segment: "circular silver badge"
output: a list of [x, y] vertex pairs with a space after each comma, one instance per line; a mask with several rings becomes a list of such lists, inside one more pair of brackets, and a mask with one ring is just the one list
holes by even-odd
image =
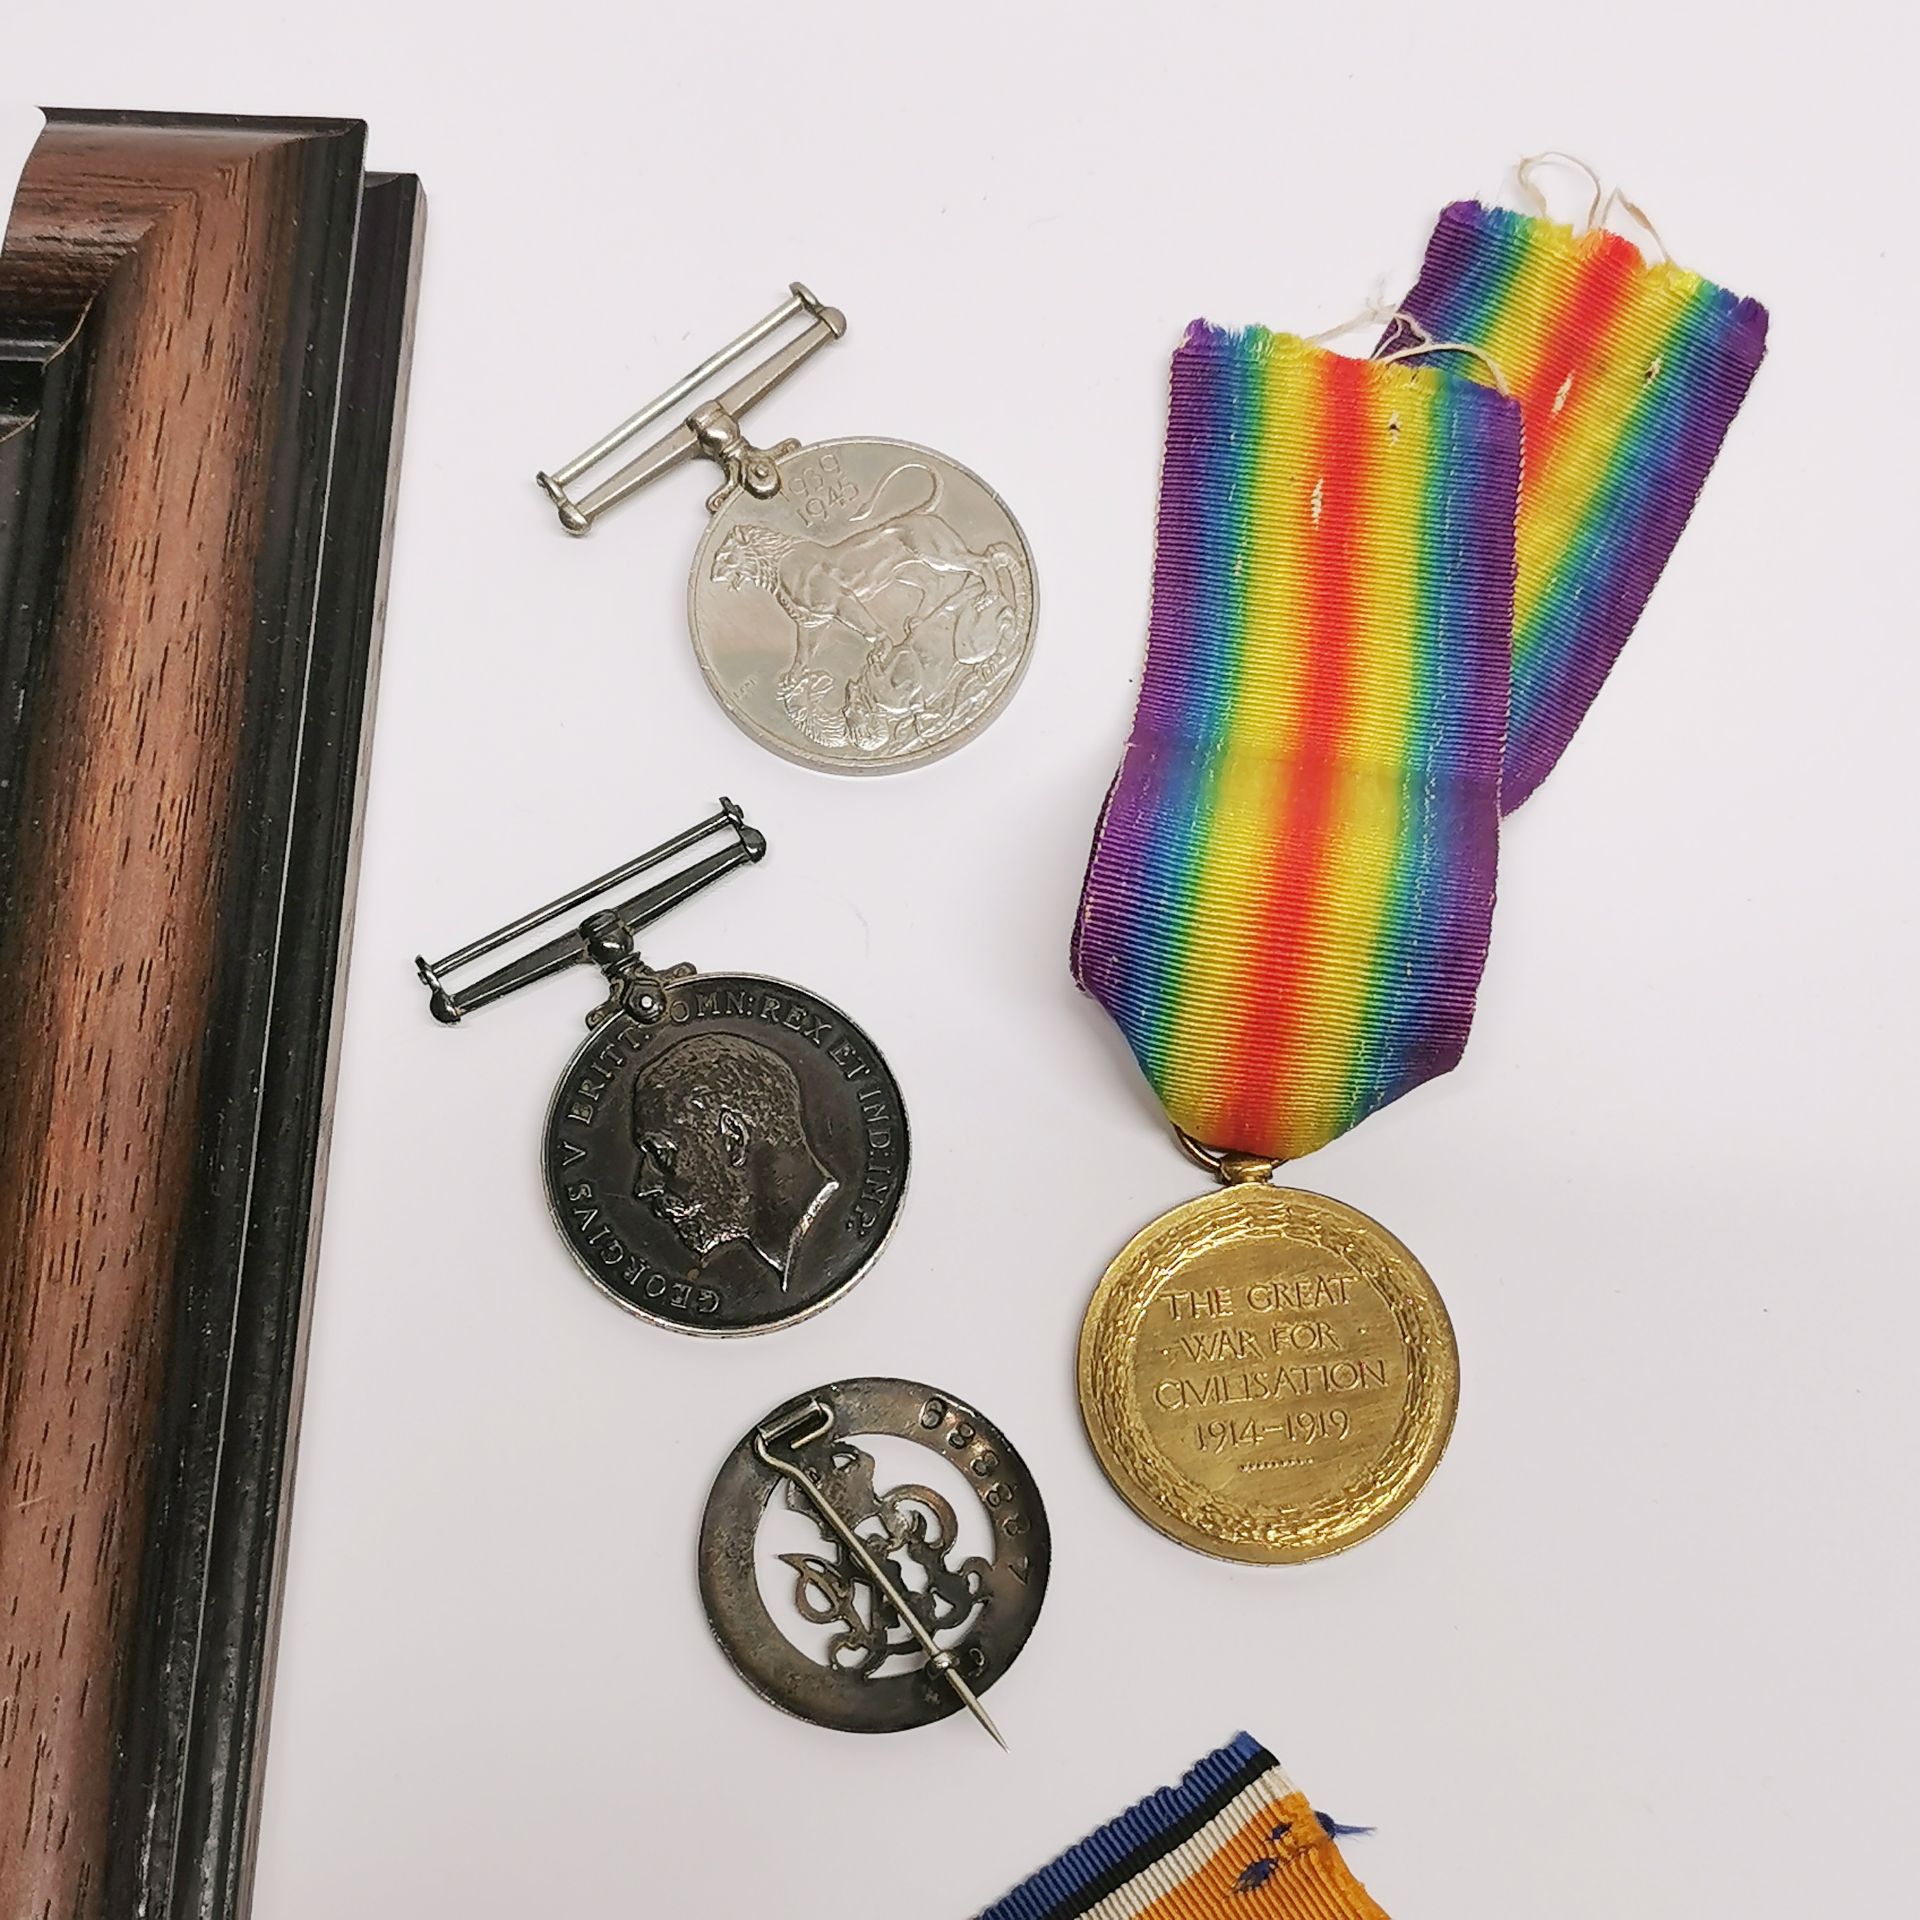
[[1001, 498], [976, 475], [927, 448], [890, 440], [841, 439], [777, 454], [779, 488], [766, 499], [735, 489], [716, 510], [693, 562], [689, 615], [695, 648], [709, 683], [729, 714], [762, 744], [806, 766], [839, 773], [893, 772], [922, 764], [952, 750], [990, 721], [1007, 702], [1027, 662], [1035, 616], [1035, 570], [1022, 532]]
[[[939, 1390], [901, 1379], [867, 1377], [822, 1386], [777, 1408], [744, 1437], [723, 1463], [708, 1498], [699, 1543], [699, 1587], [714, 1635], [741, 1678], [773, 1704], [824, 1727], [867, 1733], [899, 1731], [938, 1721], [966, 1706], [993, 1730], [978, 1699], [1006, 1673], [1034, 1630], [1050, 1567], [1050, 1532], [1038, 1486], [1007, 1438], [977, 1410]], [[766, 1566], [760, 1532], [777, 1498], [792, 1523], [792, 1546]]]
[[884, 1243], [903, 1195], [909, 1138], [899, 1089], [874, 1042], [839, 1009], [800, 988], [756, 976], [695, 974], [665, 981], [658, 1016], [646, 1022], [622, 1011], [596, 1028], [574, 1055], [555, 1091], [541, 1156], [554, 1219], [577, 1261], [598, 1286], [632, 1311], [676, 1330], [713, 1335], [744, 1334], [786, 1326], [821, 1309], [854, 1284]]

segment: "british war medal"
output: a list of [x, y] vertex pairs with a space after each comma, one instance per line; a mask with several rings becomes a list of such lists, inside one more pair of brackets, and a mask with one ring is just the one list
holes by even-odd
[[[905, 1187], [908, 1127], [899, 1089], [875, 1043], [840, 1009], [807, 990], [763, 976], [650, 967], [635, 949], [636, 932], [729, 871], [764, 857], [767, 841], [729, 800], [705, 822], [440, 961], [416, 961], [436, 1018], [450, 1025], [515, 989], [581, 962], [598, 967], [607, 989], [555, 1090], [541, 1143], [541, 1168], [555, 1224], [577, 1262], [601, 1290], [637, 1314], [681, 1331], [721, 1336], [785, 1326], [825, 1307], [859, 1279], [886, 1239]], [[727, 844], [456, 992], [447, 976], [716, 835]]]

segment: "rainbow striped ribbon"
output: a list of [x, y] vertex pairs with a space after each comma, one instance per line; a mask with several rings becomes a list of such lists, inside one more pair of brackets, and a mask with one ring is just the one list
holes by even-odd
[[1148, 659], [1133, 734], [1101, 819], [1075, 931], [1075, 977], [1114, 1016], [1176, 1125], [1208, 1145], [1289, 1159], [1310, 1151], [1461, 1057], [1487, 945], [1494, 889], [1502, 743], [1507, 710], [1521, 421], [1513, 402], [1447, 368], [1349, 359], [1282, 334], [1225, 332], [1196, 322], [1174, 357]]
[[1174, 1787], [1160, 1789], [1071, 1847], [978, 1916], [978, 1920], [1244, 1920], [1388, 1920], [1343, 1860], [1323, 1815], [1318, 1816], [1267, 1749], [1244, 1733], [1199, 1761]]
[[[1461, 201], [1443, 211], [1404, 309], [1433, 339], [1476, 345], [1500, 366], [1525, 415], [1525, 467], [1519, 510], [1511, 707], [1502, 804], [1509, 812], [1530, 795], [1559, 759], [1630, 633], [1676, 542], [1766, 348], [1766, 308], [1669, 263], [1649, 265], [1632, 242], [1599, 228], [1581, 235], [1543, 218]], [[1413, 336], [1402, 329], [1389, 333], [1384, 350], [1404, 346]]]

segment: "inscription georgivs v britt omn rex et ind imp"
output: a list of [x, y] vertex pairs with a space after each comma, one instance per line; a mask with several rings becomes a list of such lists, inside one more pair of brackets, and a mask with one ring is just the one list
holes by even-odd
[[[857, 1280], [884, 1244], [904, 1192], [910, 1141], [900, 1090], [871, 1039], [837, 1007], [792, 985], [756, 976], [700, 974], [689, 964], [652, 968], [636, 948], [636, 933], [730, 872], [765, 858], [768, 842], [725, 797], [714, 815], [436, 961], [415, 959], [435, 1019], [453, 1026], [492, 1002], [581, 963], [603, 975], [606, 997], [586, 1014], [587, 1033], [564, 1069], [550, 1104], [542, 1149], [543, 1178], [555, 1224], [579, 1265], [604, 1293], [637, 1314], [682, 1331], [730, 1335], [777, 1328], [819, 1310]], [[649, 871], [714, 838], [725, 843], [617, 904], [574, 916]], [[570, 926], [459, 988], [452, 977], [559, 920]]]
[[548, 1126], [547, 1176], [556, 1222], [595, 1283], [637, 1312], [692, 1331], [736, 1332], [785, 1323], [822, 1307], [858, 1277], [885, 1237], [904, 1189], [908, 1133], [898, 1089], [873, 1043], [840, 1011], [794, 987], [750, 977], [694, 977], [667, 986], [663, 1016], [650, 1025], [621, 1014], [587, 1038], [562, 1080]]

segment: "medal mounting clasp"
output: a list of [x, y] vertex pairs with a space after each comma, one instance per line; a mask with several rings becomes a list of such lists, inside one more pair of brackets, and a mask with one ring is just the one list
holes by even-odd
[[[738, 489], [766, 499], [779, 489], [776, 461], [797, 448], [798, 442], [784, 442], [771, 449], [754, 448], [742, 435], [738, 418], [821, 348], [845, 335], [846, 317], [794, 281], [788, 299], [565, 464], [535, 476], [569, 534], [584, 535], [600, 514], [670, 469], [698, 455], [721, 463], [728, 479], [708, 503], [713, 511]], [[653, 423], [688, 403], [724, 369], [803, 314], [809, 318], [803, 330], [611, 475], [576, 497], [572, 488]]]
[[[761, 860], [768, 849], [765, 836], [746, 822], [742, 809], [723, 796], [716, 813], [682, 833], [432, 963], [416, 956], [416, 973], [428, 989], [433, 1018], [449, 1025], [516, 990], [581, 962], [596, 965], [607, 979], [610, 997], [588, 1017], [590, 1027], [622, 1011], [649, 1025], [666, 1012], [665, 985], [691, 971], [687, 967], [651, 970], [635, 950], [637, 932], [735, 868]], [[454, 991], [446, 978], [529, 933], [579, 910], [638, 876], [715, 837], [725, 835], [726, 844], [615, 905], [591, 912], [576, 927], [531, 949], [467, 987]]]
[[800, 441], [790, 438], [769, 449], [758, 448], [746, 439], [735, 416], [717, 401], [705, 405], [690, 416], [687, 423], [697, 437], [700, 452], [721, 466], [727, 478], [707, 499], [708, 513], [717, 513], [735, 493], [744, 491], [756, 499], [771, 498], [781, 486], [777, 461], [800, 449]]

